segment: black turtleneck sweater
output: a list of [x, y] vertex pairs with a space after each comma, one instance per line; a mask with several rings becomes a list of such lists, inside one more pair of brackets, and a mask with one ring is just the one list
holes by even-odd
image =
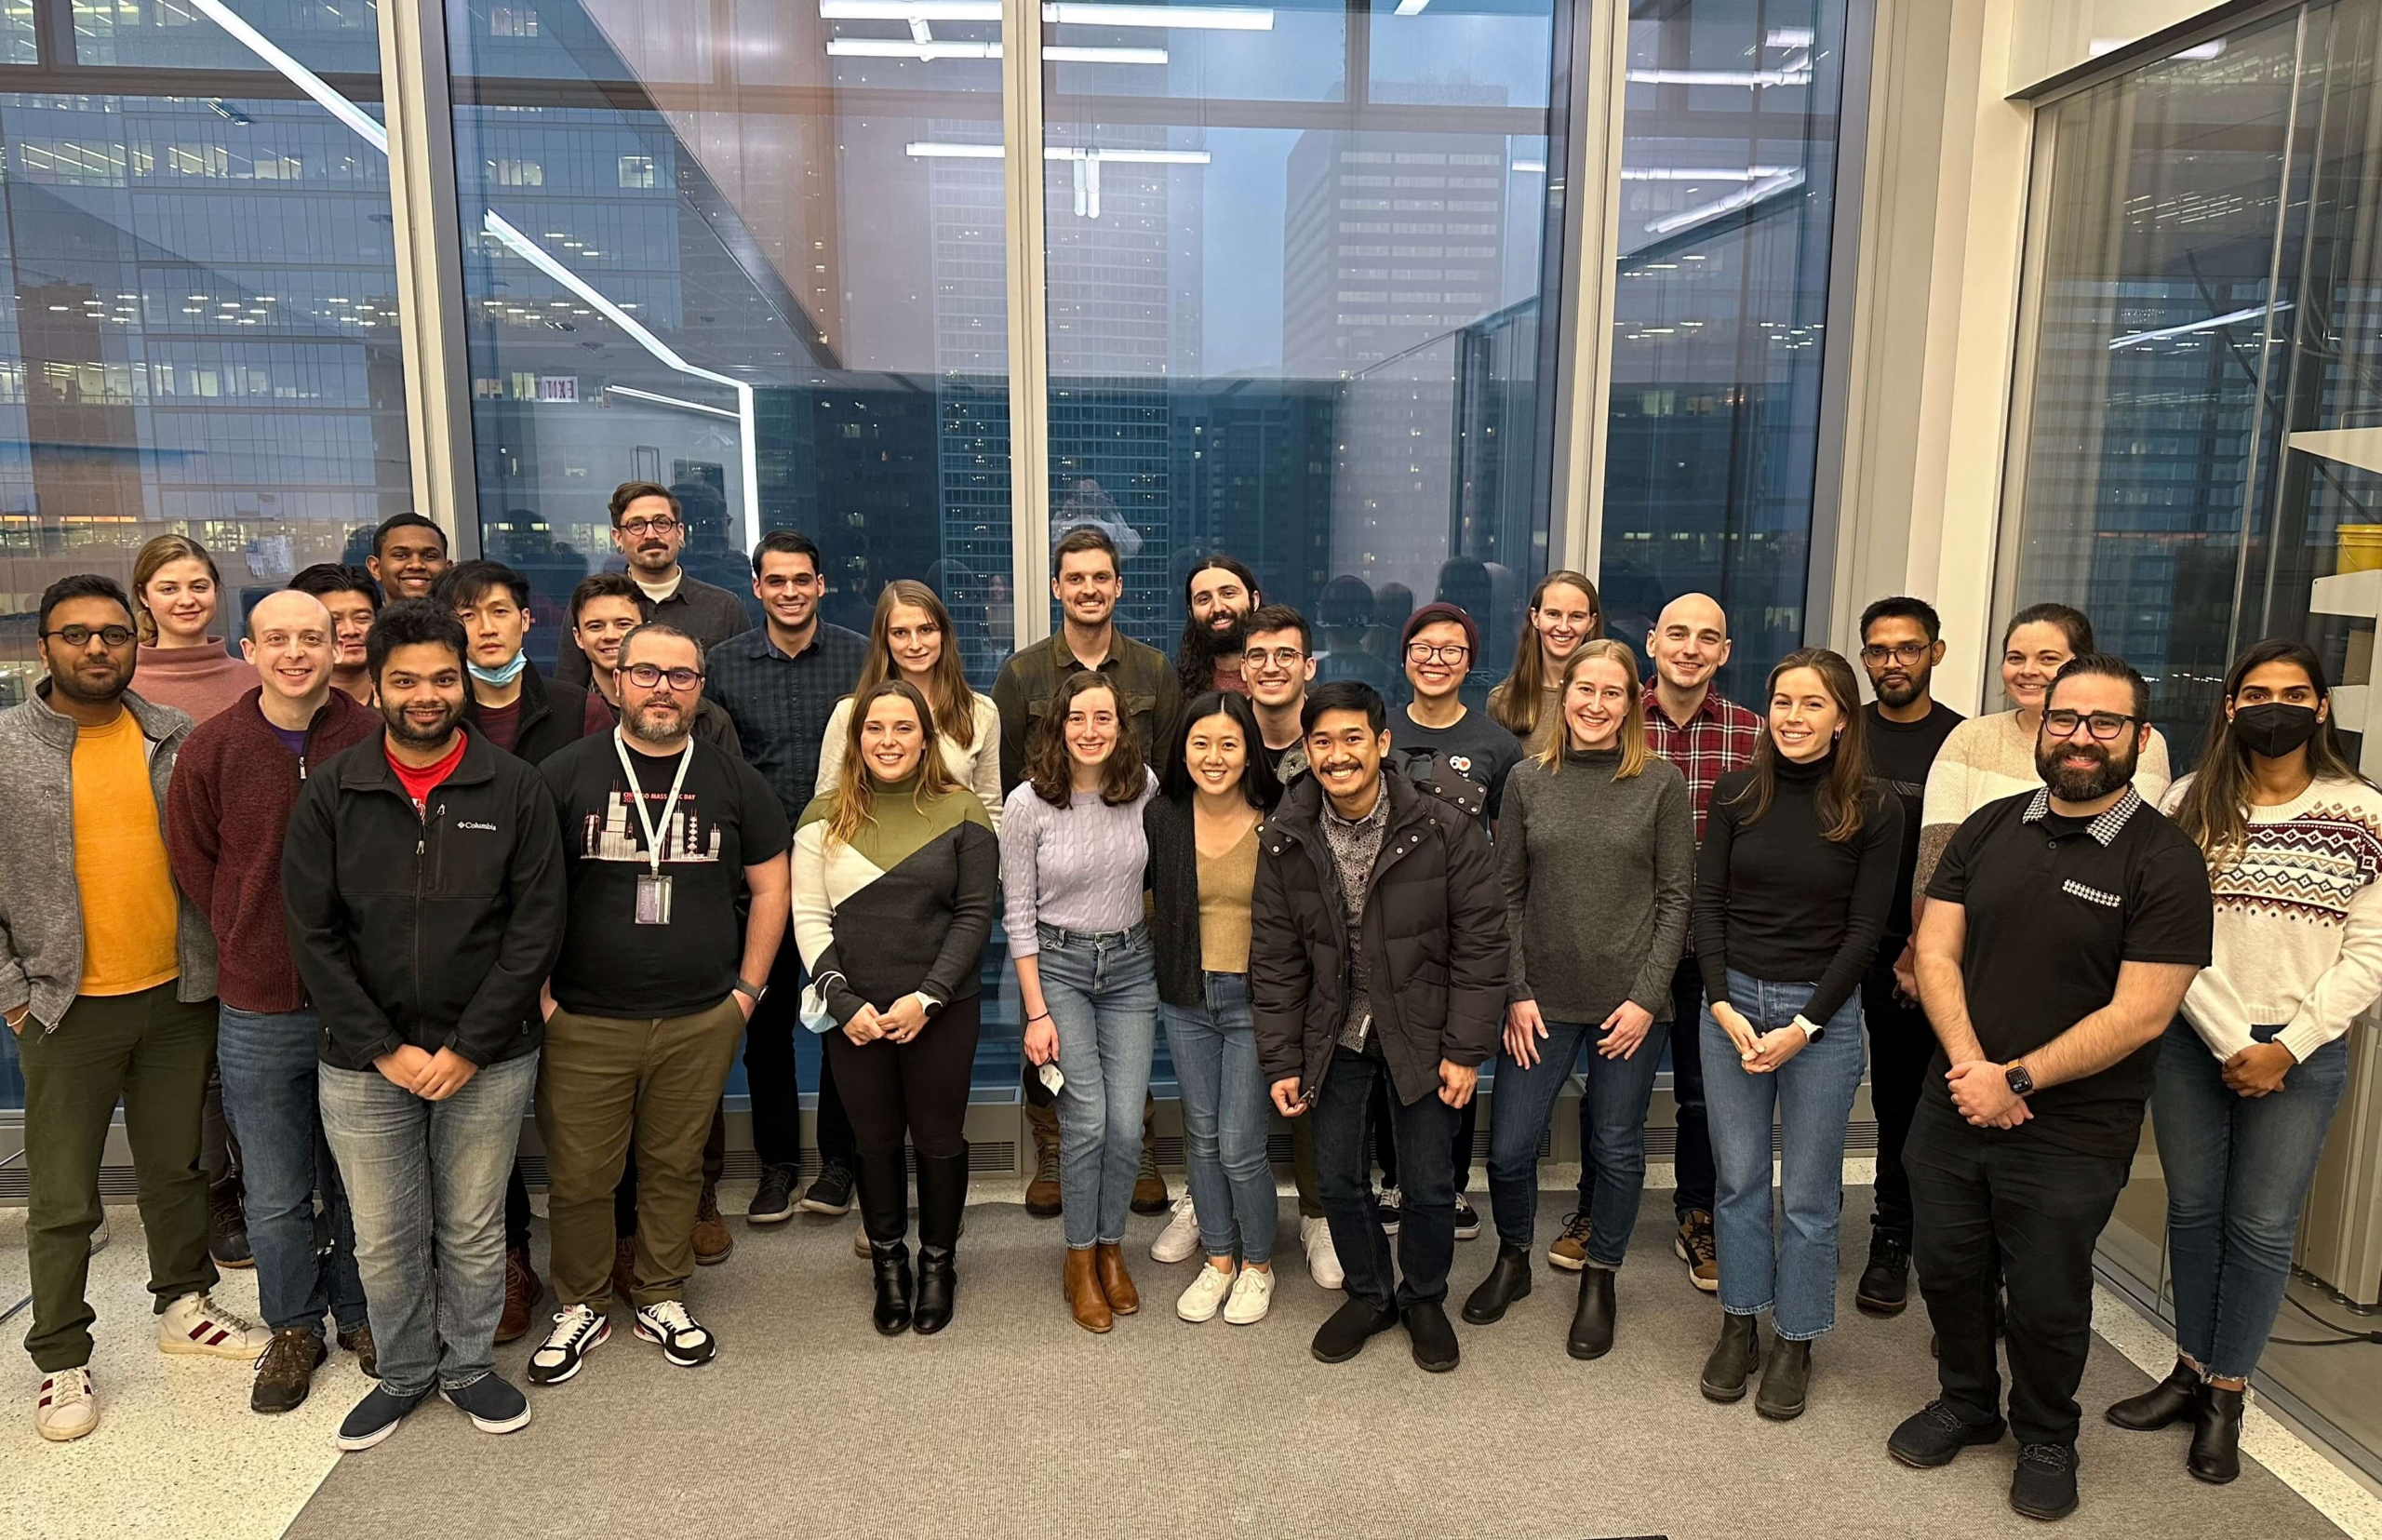
[[1851, 996], [1873, 959], [1894, 894], [1903, 830], [1901, 810], [1892, 799], [1868, 787], [1861, 828], [1842, 843], [1825, 838], [1816, 814], [1816, 795], [1834, 763], [1835, 751], [1804, 766], [1776, 757], [1773, 805], [1756, 819], [1753, 767], [1723, 774], [1715, 784], [1700, 854], [1692, 929], [1708, 1001], [1731, 1001], [1726, 974], [1731, 968], [1768, 983], [1813, 983], [1815, 991], [1801, 1014], [1823, 1026]]

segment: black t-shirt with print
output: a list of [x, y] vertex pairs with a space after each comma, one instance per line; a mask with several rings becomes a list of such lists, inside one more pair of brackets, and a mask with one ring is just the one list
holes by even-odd
[[1492, 823], [1500, 815], [1503, 793], [1508, 774], [1522, 757], [1522, 746], [1515, 735], [1479, 709], [1468, 709], [1457, 722], [1447, 728], [1425, 728], [1401, 709], [1391, 713], [1389, 727], [1393, 757], [1412, 782], [1428, 782], [1438, 772], [1463, 777], [1484, 788], [1487, 819]]
[[[1961, 824], [1930, 881], [1928, 898], [1964, 905], [1966, 928], [1962, 971], [1969, 1018], [1988, 1060], [2005, 1065], [2041, 1047], [2112, 1000], [2121, 964], [2129, 961], [2207, 966], [2212, 957], [2213, 906], [2205, 860], [2188, 837], [2130, 790], [2119, 803], [2095, 818], [2079, 821], [2050, 813], [2047, 791], [2015, 795], [1987, 805]], [[2127, 1158], [2134, 1149], [2161, 1046], [2157, 1038], [2097, 1075], [2039, 1090], [2028, 1098], [2029, 1120], [2010, 1131], [1974, 1129], [1952, 1108], [1945, 1077], [1949, 1058], [1939, 1046], [1924, 1085], [1923, 1104], [1970, 1134], [2039, 1140], [2090, 1154]]]
[[783, 807], [767, 782], [749, 764], [697, 739], [676, 810], [662, 808], [678, 769], [679, 758], [628, 752], [649, 815], [662, 834], [662, 872], [670, 880], [668, 921], [657, 924], [636, 923], [637, 878], [649, 872], [644, 828], [626, 788], [612, 732], [583, 738], [552, 756], [539, 767], [554, 795], [564, 837], [569, 906], [563, 948], [551, 978], [555, 1000], [573, 1013], [632, 1019], [693, 1014], [713, 1008], [733, 988], [743, 948], [744, 867], [785, 856], [791, 833]]

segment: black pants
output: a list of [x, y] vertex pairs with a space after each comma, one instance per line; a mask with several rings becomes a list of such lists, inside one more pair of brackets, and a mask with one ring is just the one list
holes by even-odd
[[[637, 1234], [636, 1211], [637, 1173], [636, 1151], [633, 1145], [623, 1165], [622, 1178], [615, 1192], [615, 1228], [617, 1238], [625, 1239]], [[724, 1171], [727, 1131], [724, 1103], [717, 1107], [703, 1151], [703, 1191], [715, 1193]]]
[[1960, 1417], [1974, 1424], [1999, 1415], [2001, 1401], [1994, 1320], [1997, 1284], [2006, 1277], [2006, 1336], [2011, 1373], [2008, 1419], [2019, 1442], [2073, 1446], [2081, 1419], [2076, 1399], [2092, 1337], [2093, 1252], [2130, 1172], [2130, 1159], [2068, 1150], [2033, 1132], [1974, 1130], [1932, 1099], [1916, 1114], [1904, 1155], [1915, 1208], [1914, 1261], [1938, 1344], [1937, 1368], [1943, 1399]]
[[[767, 992], [747, 1024], [744, 1052], [756, 1156], [762, 1166], [796, 1167], [800, 1157], [799, 1098], [795, 1034], [801, 1032], [799, 999], [806, 979], [799, 952], [789, 938], [777, 954]], [[854, 1150], [853, 1132], [833, 1078], [832, 1056], [823, 1056], [817, 1113], [818, 1145], [823, 1164], [851, 1168]]]
[[[1704, 1004], [1702, 976], [1694, 956], [1682, 957], [1674, 973], [1671, 989], [1673, 1014], [1668, 1030], [1676, 1106], [1675, 1215], [1682, 1221], [1691, 1210], [1710, 1212], [1714, 1206], [1716, 1175], [1710, 1141], [1699, 1047], [1701, 1010]], [[1594, 1182], [1592, 1163], [1584, 1161], [1577, 1199], [1578, 1212], [1590, 1211]], [[1585, 1151], [1595, 1144], [1591, 1102], [1584, 1096], [1580, 1104], [1581, 1146]]]
[[[1397, 1127], [1394, 1112], [1394, 1094], [1388, 1076], [1385, 1075], [1376, 1079], [1371, 1111], [1371, 1130], [1384, 1189], [1400, 1187]], [[1460, 1109], [1451, 1145], [1452, 1181], [1455, 1193], [1462, 1194], [1468, 1185], [1479, 1104], [1478, 1095]]]
[[1394, 1271], [1390, 1242], [1372, 1214], [1366, 1143], [1373, 1084], [1390, 1075], [1383, 1062], [1335, 1048], [1321, 1091], [1306, 1117], [1313, 1118], [1318, 1196], [1344, 1271], [1346, 1293], [1379, 1307], [1443, 1301], [1454, 1246], [1454, 1189], [1447, 1158], [1457, 1113], [1430, 1091], [1410, 1105], [1393, 1105], [1392, 1122], [1407, 1157], [1403, 1169], [1401, 1218]]
[[1921, 1007], [1898, 998], [1893, 965], [1902, 944], [1891, 936], [1880, 945], [1877, 959], [1862, 983], [1863, 1010], [1869, 1041], [1871, 1101], [1879, 1130], [1875, 1184], [1874, 1231], [1909, 1244], [1913, 1225], [1911, 1187], [1903, 1161], [1906, 1143], [1937, 1040]]
[[920, 1159], [958, 1156], [966, 1150], [963, 1129], [981, 1018], [981, 996], [954, 999], [908, 1044], [880, 1040], [858, 1046], [838, 1030], [824, 1038], [827, 1060], [836, 1065], [847, 1092], [858, 1150], [899, 1156], [905, 1134]]

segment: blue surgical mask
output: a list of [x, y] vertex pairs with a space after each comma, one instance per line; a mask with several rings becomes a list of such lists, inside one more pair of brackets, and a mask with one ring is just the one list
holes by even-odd
[[518, 678], [527, 665], [526, 652], [516, 654], [507, 665], [494, 670], [484, 668], [475, 663], [467, 663], [468, 672], [475, 680], [495, 686], [502, 686], [510, 684]]

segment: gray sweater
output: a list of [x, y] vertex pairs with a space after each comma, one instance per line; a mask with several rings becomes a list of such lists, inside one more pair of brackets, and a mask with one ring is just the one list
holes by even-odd
[[1670, 1017], [1671, 980], [1686, 941], [1696, 859], [1692, 799], [1682, 774], [1665, 759], [1650, 757], [1636, 777], [1615, 780], [1619, 751], [1572, 755], [1553, 772], [1532, 756], [1515, 768], [1507, 782], [1495, 842], [1509, 904], [1508, 1000], [1535, 1000], [1546, 1019], [1596, 1026], [1625, 1000], [1636, 1002], [1662, 1022]]

